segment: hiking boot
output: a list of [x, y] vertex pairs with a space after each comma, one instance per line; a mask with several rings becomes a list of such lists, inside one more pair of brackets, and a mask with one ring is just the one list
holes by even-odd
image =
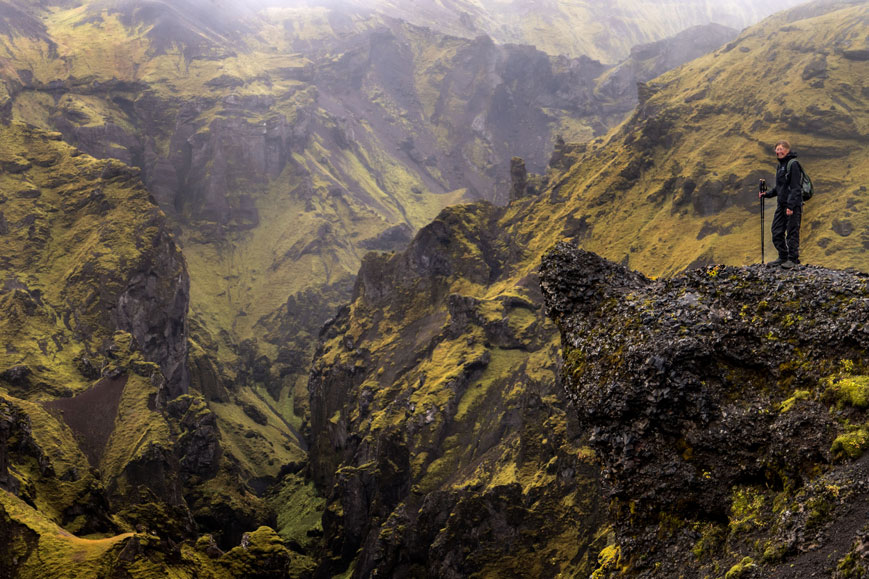
[[781, 263], [781, 267], [784, 269], [791, 269], [795, 267], [796, 263], [790, 260], [788, 260]]
[[781, 265], [787, 261], [787, 260], [780, 258], [777, 259], [777, 260], [767, 263], [767, 267], [776, 267], [783, 266]]

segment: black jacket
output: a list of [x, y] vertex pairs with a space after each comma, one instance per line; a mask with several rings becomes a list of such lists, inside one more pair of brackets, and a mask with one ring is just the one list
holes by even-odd
[[793, 163], [789, 177], [786, 179], [786, 169], [788, 161], [797, 157], [796, 153], [790, 151], [785, 157], [779, 160], [779, 165], [776, 172], [776, 182], [774, 187], [765, 194], [765, 198], [778, 197], [778, 205], [784, 205], [793, 211], [802, 204], [802, 170], [799, 162]]

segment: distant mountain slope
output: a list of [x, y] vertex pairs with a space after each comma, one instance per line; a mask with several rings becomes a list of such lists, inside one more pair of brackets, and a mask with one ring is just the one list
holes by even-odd
[[[668, 276], [689, 267], [715, 263], [745, 265], [760, 262], [758, 178], [772, 179], [774, 141], [790, 137], [820, 191], [806, 206], [803, 248], [806, 262], [869, 271], [867, 228], [867, 110], [866, 6], [863, 2], [812, 3], [750, 28], [728, 46], [662, 76], [643, 89], [639, 110], [605, 139], [557, 148], [549, 186], [500, 208], [483, 203], [450, 208], [420, 231], [405, 253], [367, 257], [360, 272], [353, 300], [325, 330], [312, 375], [312, 469], [319, 487], [332, 493], [323, 526], [338, 568], [354, 564], [355, 573], [402, 573], [432, 565], [431, 577], [454, 573], [509, 575], [517, 562], [505, 553], [520, 553], [523, 568], [586, 576], [600, 564], [599, 574], [621, 570], [614, 544], [605, 549], [608, 520], [599, 510], [599, 480], [581, 465], [595, 464], [586, 438], [597, 434], [576, 428], [559, 384], [558, 338], [542, 316], [538, 272], [541, 255], [564, 238], [653, 276]], [[535, 534], [524, 536], [520, 520], [540, 516], [554, 523]], [[466, 554], [459, 538], [473, 535], [482, 547]], [[584, 533], [566, 541], [562, 521]], [[468, 510], [469, 488], [483, 509]], [[717, 268], [709, 268], [705, 283], [714, 285]], [[630, 517], [631, 505], [610, 515]], [[515, 493], [513, 500], [499, 502], [504, 493]], [[486, 536], [480, 528], [500, 531]]]
[[[426, 0], [411, 2], [400, 0], [347, 0], [335, 1], [308, 0], [292, 4], [310, 9], [319, 7], [345, 24], [352, 20], [343, 14], [362, 15], [376, 12], [453, 35], [471, 38], [483, 34], [490, 36], [497, 42], [532, 45], [551, 55], [586, 56], [612, 65], [628, 57], [632, 47], [668, 38], [690, 27], [715, 23], [740, 30], [773, 13], [798, 4], [800, 0], [778, 0], [761, 4], [744, 0], [692, 0], [676, 2], [657, 0], [568, 1], [558, 0], [537, 1], [521, 0]], [[260, 0], [264, 5], [280, 5], [280, 0]]]
[[583, 246], [644, 271], [670, 274], [692, 263], [751, 263], [760, 260], [758, 178], [771, 179], [776, 162], [769, 148], [780, 138], [789, 138], [820, 193], [807, 204], [803, 224], [803, 254], [805, 261], [838, 267], [866, 267], [866, 213], [858, 209], [866, 197], [867, 164], [864, 144], [867, 128], [866, 64], [866, 6], [855, 2], [817, 3], [766, 21], [750, 29], [725, 48], [660, 77], [644, 89], [639, 110], [603, 145], [593, 144], [537, 208], [550, 207], [565, 217], [565, 224], [584, 217], [583, 232], [572, 232], [567, 224], [562, 235], [582, 237]]

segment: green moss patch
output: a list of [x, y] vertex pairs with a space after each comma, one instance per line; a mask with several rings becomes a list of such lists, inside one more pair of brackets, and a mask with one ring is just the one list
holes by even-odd
[[784, 413], [792, 410], [794, 406], [797, 402], [801, 400], [805, 400], [811, 398], [812, 393], [807, 390], [796, 390], [792, 396], [782, 402], [779, 407], [780, 412]]
[[838, 407], [841, 408], [848, 406], [860, 409], [864, 409], [869, 408], [869, 376], [861, 375], [856, 376], [850, 375], [845, 375], [827, 379], [827, 389], [824, 394], [825, 399], [835, 402]]
[[277, 514], [277, 532], [284, 540], [294, 542], [307, 550], [317, 541], [314, 537], [322, 534], [323, 529], [321, 520], [326, 504], [326, 499], [318, 495], [314, 486], [297, 475], [287, 475], [276, 486], [276, 490], [267, 497], [267, 501]]
[[847, 431], [836, 437], [831, 446], [831, 452], [834, 458], [839, 460], [847, 458], [854, 459], [859, 458], [869, 446], [869, 425], [863, 425], [849, 427]]
[[739, 579], [747, 576], [755, 570], [757, 566], [751, 557], [744, 557], [740, 562], [732, 566], [725, 574], [725, 579]]

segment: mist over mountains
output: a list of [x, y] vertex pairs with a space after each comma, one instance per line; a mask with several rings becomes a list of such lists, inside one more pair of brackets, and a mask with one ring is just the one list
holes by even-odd
[[[838, 327], [837, 311], [862, 324], [865, 284], [861, 275], [803, 271], [799, 287], [833, 287], [834, 301], [808, 318], [790, 303], [738, 309], [738, 296], [783, 295], [785, 278], [737, 268], [758, 261], [757, 182], [773, 164], [769, 145], [784, 134], [795, 142], [820, 191], [802, 226], [806, 262], [866, 271], [867, 13], [863, 2], [817, 1], [780, 13], [797, 2], [473, 2], [2, 0], [0, 6], [0, 303], [5, 314], [0, 321], [0, 521], [9, 538], [0, 549], [0, 576], [104, 576], [321, 577], [330, 576], [654, 576], [655, 562], [635, 555], [646, 550], [665, 568], [724, 573], [737, 565], [782, 569], [816, 542], [844, 561], [857, 528], [825, 543], [823, 533], [862, 491], [844, 480], [861, 466], [840, 468], [844, 456], [859, 456], [864, 409], [837, 385], [860, 392], [868, 364], [859, 326]], [[714, 441], [701, 433], [709, 423], [681, 421], [685, 436], [660, 435], [622, 407], [577, 414], [567, 397], [595, 395], [586, 378], [564, 391], [560, 384], [562, 346], [572, 376], [623, 376], [624, 352], [659, 348], [675, 359], [706, 350], [684, 348], [680, 316], [702, 330], [708, 294], [742, 322], [753, 337], [778, 336], [768, 351], [797, 356], [792, 364], [717, 373], [728, 358], [704, 370], [699, 401], [737, 396], [743, 379], [762, 391], [745, 404], [751, 416], [775, 416], [788, 399], [798, 410], [768, 422], [775, 437], [802, 421], [811, 425], [811, 467], [789, 463], [772, 445], [760, 467], [743, 470], [726, 451], [731, 422]], [[598, 278], [588, 292], [635, 292], [610, 321], [635, 333], [584, 343], [583, 321], [548, 320], [538, 270], [542, 255], [564, 238], [623, 266], [601, 264], [563, 251], [548, 271], [549, 299], [574, 303], [572, 276]], [[687, 497], [704, 485], [703, 469], [720, 468], [728, 483], [714, 488], [718, 508], [689, 521], [690, 500], [667, 510], [645, 496], [609, 502], [607, 492], [637, 486], [602, 476], [630, 472], [637, 463], [663, 481], [670, 467], [685, 475]], [[789, 342], [802, 327], [845, 335], [842, 357]], [[822, 499], [831, 507], [776, 528], [774, 503], [809, 509]], [[747, 497], [761, 501], [751, 533], [729, 520]], [[640, 319], [660, 314], [667, 339], [641, 341]], [[623, 267], [660, 277], [708, 265], [660, 290]], [[633, 400], [644, 396], [641, 376], [605, 386]], [[656, 450], [633, 464], [634, 439]], [[606, 422], [607, 439], [596, 439], [587, 424]], [[821, 492], [832, 484], [843, 490], [836, 501]], [[864, 565], [855, 547], [848, 568]], [[649, 370], [639, 355], [628, 367]]]

